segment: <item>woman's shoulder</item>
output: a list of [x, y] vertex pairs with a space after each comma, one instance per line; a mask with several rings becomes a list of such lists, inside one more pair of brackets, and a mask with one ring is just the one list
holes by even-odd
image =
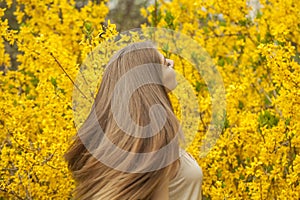
[[181, 148], [180, 155], [180, 164], [181, 162], [180, 168], [178, 172], [180, 174], [177, 174], [187, 180], [193, 181], [193, 180], [202, 182], [203, 177], [203, 173], [201, 168], [197, 162], [189, 153], [182, 149]]
[[202, 186], [203, 175], [202, 170], [201, 168], [193, 157], [184, 150], [181, 150], [180, 155], [180, 167], [178, 171], [176, 176], [170, 182], [169, 187], [169, 191], [170, 199], [175, 200], [179, 200], [202, 199], [201, 195], [202, 191], [201, 184]]

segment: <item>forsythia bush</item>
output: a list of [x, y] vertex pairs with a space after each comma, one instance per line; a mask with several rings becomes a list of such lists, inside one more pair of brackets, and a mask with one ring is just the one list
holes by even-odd
[[206, 157], [201, 156], [200, 148], [202, 139], [211, 117], [209, 95], [204, 83], [190, 63], [181, 61], [177, 55], [171, 55], [176, 64], [175, 69], [186, 76], [193, 86], [198, 96], [200, 107], [201, 121], [198, 132], [192, 145], [188, 147], [188, 151], [196, 157], [204, 172], [203, 188], [204, 192], [204, 199], [300, 199], [300, 73], [300, 0], [261, 0], [255, 9], [250, 6], [256, 1], [236, 0], [174, 0], [170, 2], [159, 1], [141, 12], [153, 26], [172, 29], [183, 33], [197, 41], [211, 56], [223, 78], [226, 91], [226, 118], [220, 138], [215, 146]]
[[[90, 50], [101, 41], [115, 33], [115, 27], [109, 23], [106, 27], [102, 26], [108, 9], [104, 2], [99, 4], [90, 2], [81, 8], [76, 8], [74, 0], [55, 0], [35, 1], [15, 0], [16, 8], [14, 14], [18, 22], [19, 28], [15, 30], [9, 28], [8, 20], [3, 17], [14, 1], [6, 1], [6, 8], [0, 10], [0, 15], [3, 19], [0, 23], [0, 55], [0, 65], [2, 69], [0, 73], [0, 153], [0, 199], [71, 199], [70, 194], [74, 187], [74, 183], [69, 173], [63, 157], [71, 138], [76, 132], [73, 120], [73, 115], [71, 101], [73, 85], [64, 71], [74, 80], [80, 64]], [[18, 46], [18, 53], [17, 58], [18, 65], [16, 70], [11, 66], [10, 57], [3, 47], [5, 43]]]
[[[201, 156], [201, 144], [211, 119], [211, 106], [210, 95], [201, 77], [189, 62], [173, 54], [166, 55], [175, 60], [177, 70], [191, 83], [198, 98], [201, 119], [195, 141], [186, 149], [195, 156], [204, 172], [203, 190], [205, 199], [300, 199], [300, 181], [300, 91], [300, 66], [299, 62], [300, 34], [300, 0], [274, 0], [262, 1], [257, 10], [253, 10], [247, 0], [174, 0], [170, 2], [161, 1], [141, 11], [153, 26], [172, 29], [183, 33], [197, 41], [211, 56], [223, 78], [226, 94], [226, 119], [222, 133], [217, 143], [207, 156]], [[72, 98], [73, 82], [81, 63], [89, 52], [98, 44], [116, 33], [115, 26], [109, 23], [106, 27], [102, 25], [109, 9], [103, 2], [99, 4], [91, 2], [81, 8], [76, 8], [76, 3], [71, 0], [47, 0], [43, 1], [7, 0], [5, 9], [0, 9], [0, 15], [3, 19], [0, 23], [0, 65], [1, 69], [0, 92], [0, 199], [70, 199], [74, 184], [62, 156], [68, 147], [70, 139], [76, 132], [73, 121]], [[5, 13], [11, 6], [12, 2], [16, 3], [15, 15], [18, 22], [18, 29], [9, 29], [8, 20], [3, 17]], [[18, 46], [17, 67], [11, 65], [10, 55], [5, 51], [5, 45], [14, 45]], [[176, 109], [180, 108], [176, 99], [172, 97]], [[187, 125], [199, 120], [191, 117]]]

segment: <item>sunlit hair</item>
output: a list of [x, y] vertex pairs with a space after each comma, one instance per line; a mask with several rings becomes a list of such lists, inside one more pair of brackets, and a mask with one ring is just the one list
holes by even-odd
[[[161, 56], [153, 44], [149, 42], [141, 42], [139, 43], [131, 44], [117, 52], [112, 58], [105, 70], [100, 87], [96, 96], [93, 106], [95, 115], [90, 114], [79, 130], [71, 146], [65, 155], [69, 168], [72, 172], [77, 183], [75, 191], [75, 199], [125, 199], [131, 200], [144, 199], [150, 199], [161, 182], [167, 179], [171, 180], [177, 171], [179, 166], [179, 155], [178, 135], [180, 131], [180, 126], [178, 121], [174, 114], [172, 106], [165, 87], [161, 84], [156, 83], [162, 83], [162, 69], [154, 66], [162, 64], [163, 60]], [[147, 153], [157, 151], [169, 144], [175, 140], [175, 145], [168, 153], [164, 153], [159, 161], [154, 157], [145, 161], [137, 162], [129, 156], [120, 158], [114, 156], [118, 147], [128, 152], [141, 153]], [[114, 94], [115, 88], [117, 84], [125, 73], [140, 66], [145, 66], [141, 73], [124, 79], [123, 91], [127, 91], [127, 87], [137, 82], [142, 81], [147, 77], [149, 83], [136, 88], [132, 94], [120, 95], [118, 93]], [[166, 112], [160, 112], [167, 116], [163, 126], [156, 134], [151, 137], [143, 138], [136, 137], [128, 134], [128, 130], [136, 136], [141, 134], [139, 127], [143, 127], [151, 123], [154, 127], [158, 126], [163, 116], [158, 116], [159, 112], [153, 114], [150, 108], [154, 105], [159, 105]], [[112, 98], [115, 98], [114, 105], [118, 109], [128, 106], [131, 120], [139, 126], [129, 126], [124, 128], [120, 128], [112, 111]], [[128, 165], [128, 169], [133, 169], [134, 164], [139, 163], [136, 169], [151, 169], [151, 167], [161, 167], [157, 170], [149, 170], [149, 172], [126, 172], [106, 165], [98, 159], [101, 158], [108, 158], [111, 163], [124, 166]], [[170, 159], [171, 158], [176, 158], [174, 162], [164, 167], [159, 166], [162, 160]], [[130, 95], [129, 105], [124, 104], [126, 95]], [[122, 118], [123, 112], [117, 112], [117, 115]], [[114, 147], [105, 140], [106, 136]]]

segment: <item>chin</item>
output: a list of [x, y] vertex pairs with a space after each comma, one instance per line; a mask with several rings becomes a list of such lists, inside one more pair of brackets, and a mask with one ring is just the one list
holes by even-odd
[[170, 87], [166, 87], [166, 91], [169, 92], [173, 91], [177, 86], [177, 82], [171, 85], [168, 86]]

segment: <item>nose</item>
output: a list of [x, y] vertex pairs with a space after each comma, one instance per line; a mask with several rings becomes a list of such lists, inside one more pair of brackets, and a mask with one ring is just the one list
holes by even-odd
[[174, 68], [174, 61], [170, 59], [166, 59], [166, 63], [168, 67]]

